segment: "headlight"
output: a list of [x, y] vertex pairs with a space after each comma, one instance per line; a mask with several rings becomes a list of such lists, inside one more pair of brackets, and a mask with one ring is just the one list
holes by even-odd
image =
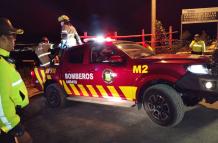
[[210, 72], [210, 70], [206, 67], [202, 65], [191, 65], [187, 67], [187, 70], [192, 73], [199, 74], [209, 74]]

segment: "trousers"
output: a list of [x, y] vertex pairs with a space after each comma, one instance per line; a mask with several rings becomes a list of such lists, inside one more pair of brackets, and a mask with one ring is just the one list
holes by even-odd
[[15, 137], [0, 130], [0, 143], [15, 143]]

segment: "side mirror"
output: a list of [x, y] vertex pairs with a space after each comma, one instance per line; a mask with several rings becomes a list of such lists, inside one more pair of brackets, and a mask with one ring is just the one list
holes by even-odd
[[113, 63], [123, 63], [123, 58], [122, 57], [118, 55], [115, 55], [110, 57], [110, 62]]

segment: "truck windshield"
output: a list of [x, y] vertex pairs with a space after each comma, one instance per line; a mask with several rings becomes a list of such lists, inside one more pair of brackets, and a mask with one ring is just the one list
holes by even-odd
[[131, 59], [138, 59], [143, 58], [154, 55], [155, 54], [152, 48], [148, 45], [145, 46], [145, 47], [141, 45], [133, 43], [120, 43], [116, 45], [119, 49], [126, 53]]

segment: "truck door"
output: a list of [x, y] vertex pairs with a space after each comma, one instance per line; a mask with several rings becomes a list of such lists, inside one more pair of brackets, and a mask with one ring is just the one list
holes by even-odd
[[135, 100], [136, 92], [136, 86], [133, 86], [135, 76], [132, 73], [132, 67], [127, 63], [129, 62], [127, 56], [111, 44], [94, 44], [91, 46], [90, 57], [90, 63], [88, 67], [90, 72], [93, 73], [93, 80], [89, 83], [88, 88], [96, 97], [111, 98], [115, 98], [129, 100]]
[[81, 46], [75, 47], [68, 49], [65, 50], [64, 53], [61, 65], [62, 67], [61, 75], [62, 79], [62, 84], [65, 90], [68, 95], [77, 96], [89, 96], [89, 94], [85, 86], [87, 81], [92, 81], [93, 77], [93, 73], [88, 72], [87, 65], [84, 61], [85, 61], [86, 57], [85, 53], [86, 53], [85, 47], [82, 44]]

